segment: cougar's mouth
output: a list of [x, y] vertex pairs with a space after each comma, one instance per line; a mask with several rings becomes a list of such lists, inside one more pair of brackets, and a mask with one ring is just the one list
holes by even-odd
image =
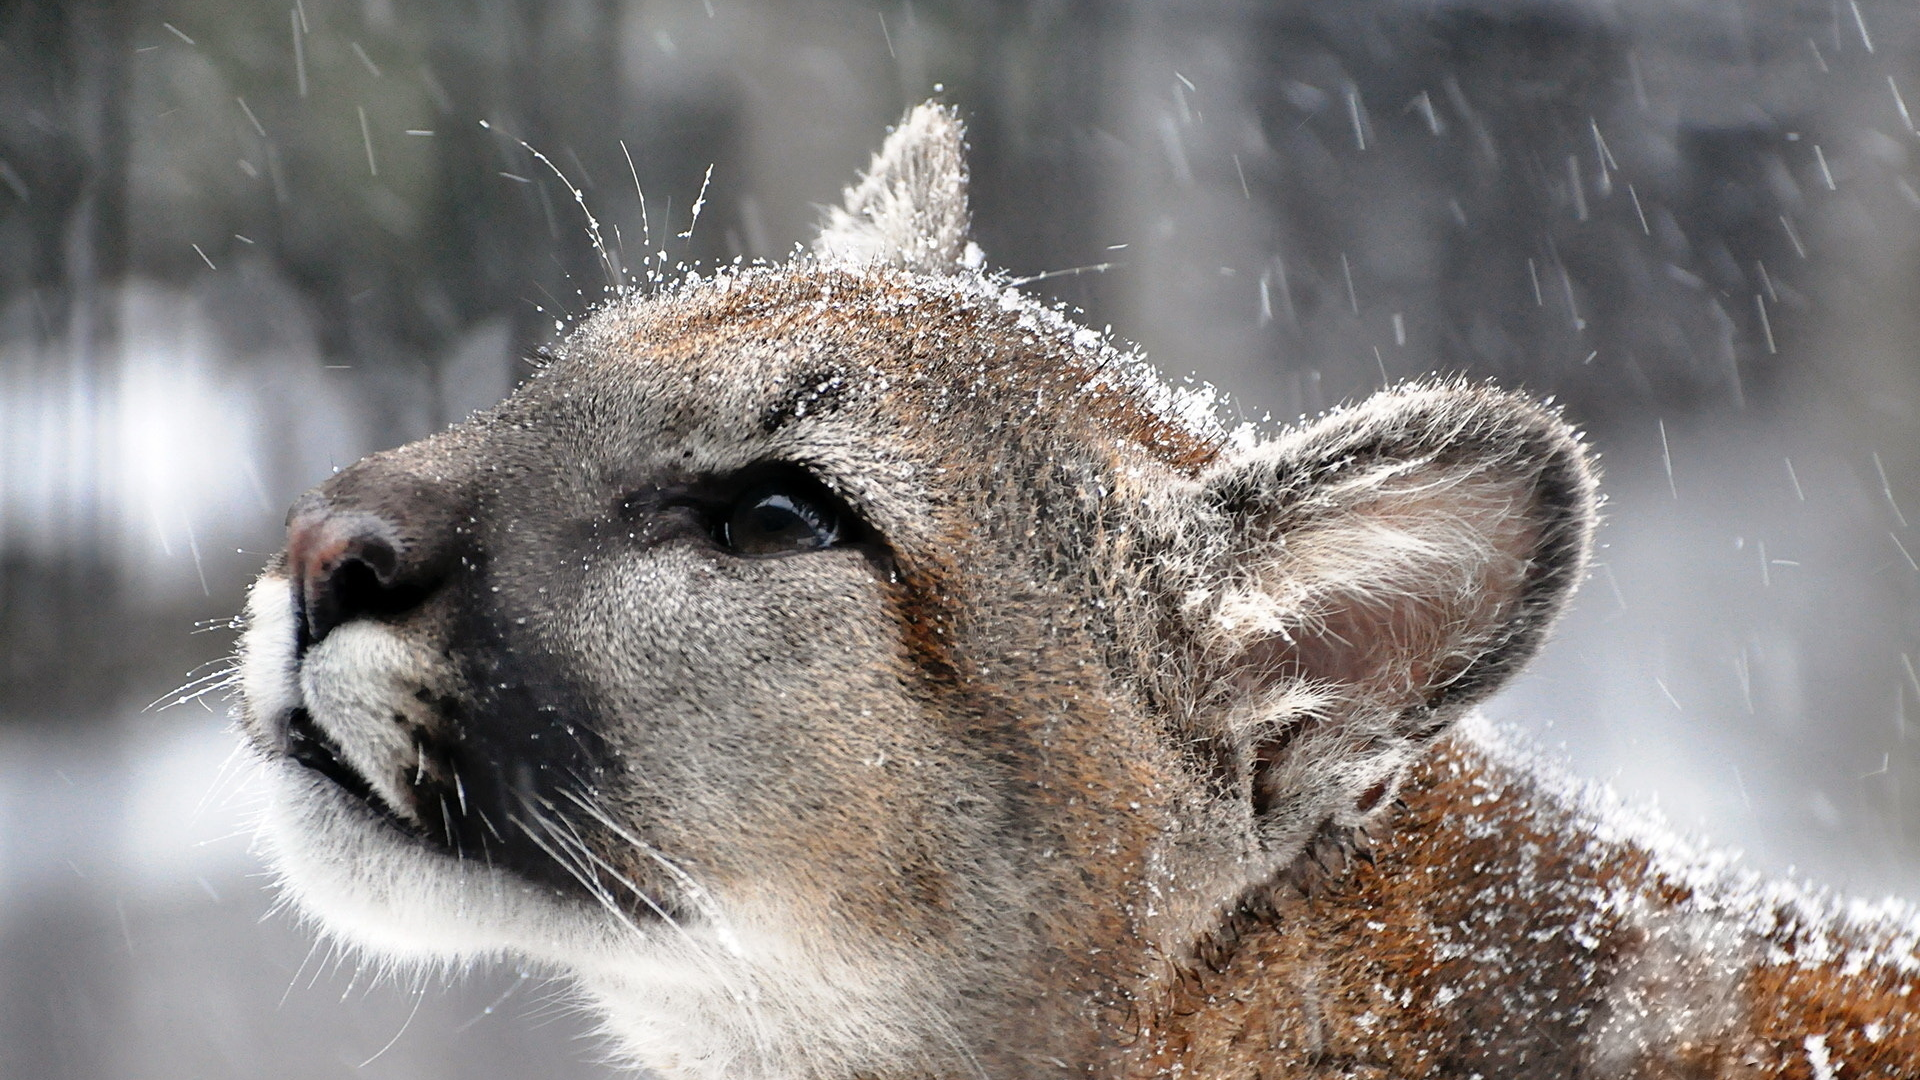
[[315, 722], [307, 709], [303, 706], [291, 709], [286, 725], [285, 754], [294, 761], [330, 780], [340, 788], [366, 805], [389, 823], [409, 833], [417, 832], [380, 796], [364, 776], [347, 763], [337, 743]]
[[[489, 661], [482, 693], [469, 689], [476, 681], [458, 667], [460, 656], [505, 653], [493, 643], [426, 642], [376, 620], [350, 620], [319, 642], [301, 642], [297, 607], [281, 579], [264, 579], [249, 599], [249, 621], [243, 641], [244, 716], [255, 746], [290, 783], [282, 795], [297, 812], [286, 827], [306, 840], [344, 844], [389, 843], [392, 858], [437, 856], [511, 874], [522, 883], [603, 903], [631, 868], [601, 872], [600, 862], [618, 862], [619, 844], [600, 835], [584, 809], [611, 780], [610, 754], [583, 718], [591, 710], [554, 689], [562, 683], [548, 671]], [[635, 899], [629, 918], [650, 918], [646, 902]], [[657, 895], [650, 897], [679, 916], [677, 907]], [[520, 666], [529, 662], [523, 654], [506, 654]]]
[[375, 801], [375, 796], [368, 781], [344, 762], [337, 744], [315, 724], [309, 712], [303, 706], [292, 710], [286, 727], [286, 753], [295, 761], [327, 777], [352, 794], [368, 801]]

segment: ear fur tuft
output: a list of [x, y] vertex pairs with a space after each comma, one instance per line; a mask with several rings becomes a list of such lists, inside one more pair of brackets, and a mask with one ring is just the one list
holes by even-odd
[[842, 205], [831, 209], [811, 249], [822, 262], [858, 267], [884, 265], [933, 274], [948, 274], [979, 267], [984, 261], [979, 248], [969, 240], [970, 220], [967, 198], [968, 172], [965, 158], [964, 125], [955, 109], [930, 101], [911, 108], [891, 132], [859, 181], [844, 191]]

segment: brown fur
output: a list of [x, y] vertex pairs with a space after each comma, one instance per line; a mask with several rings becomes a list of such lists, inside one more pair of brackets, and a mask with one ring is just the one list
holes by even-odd
[[[1809, 926], [1804, 911], [1786, 900], [1698, 894], [1633, 845], [1595, 840], [1591, 821], [1528, 775], [1489, 759], [1471, 743], [1448, 742], [1422, 764], [1366, 854], [1334, 872], [1314, 872], [1305, 891], [1281, 882], [1258, 890], [1191, 956], [1182, 958], [1137, 1017], [1141, 1041], [1115, 1075], [1243, 1080], [1303, 1077], [1451, 1077], [1814, 1078], [1806, 1038], [1823, 1035], [1835, 1076], [1920, 1077], [1920, 954], [1894, 928]], [[1662, 980], [1626, 1006], [1647, 1008], [1652, 1018], [1610, 1016], [1636, 988], [1623, 985], [1671, 922], [1719, 909], [1716, 917], [1757, 920], [1773, 928], [1728, 937], [1738, 963], [1724, 1001], [1700, 1000], [1700, 969], [1728, 960], [1676, 946]], [[1609, 1023], [1653, 1027], [1700, 1009], [1724, 1011], [1685, 1040], [1596, 1063], [1595, 1049]], [[1607, 910], [1596, 902], [1626, 897], [1646, 900], [1646, 911]]]

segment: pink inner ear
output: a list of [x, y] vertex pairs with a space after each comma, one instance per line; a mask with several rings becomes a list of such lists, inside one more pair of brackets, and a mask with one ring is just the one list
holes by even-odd
[[1362, 499], [1324, 514], [1287, 535], [1283, 556], [1265, 573], [1275, 597], [1293, 602], [1284, 633], [1263, 634], [1242, 652], [1243, 671], [1261, 681], [1292, 677], [1349, 687], [1345, 694], [1388, 709], [1437, 704], [1446, 687], [1507, 636], [1527, 587], [1528, 567], [1544, 530], [1531, 514], [1532, 484], [1483, 474], [1437, 478], [1414, 473], [1365, 492]]

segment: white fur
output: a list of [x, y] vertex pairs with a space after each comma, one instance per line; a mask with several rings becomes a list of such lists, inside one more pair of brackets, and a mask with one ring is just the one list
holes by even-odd
[[924, 999], [929, 966], [908, 955], [870, 955], [873, 942], [851, 943], [792, 933], [786, 913], [771, 911], [730, 920], [740, 948], [722, 953], [704, 949], [694, 954], [674, 941], [606, 968], [579, 968], [580, 984], [605, 1012], [608, 1030], [638, 1063], [669, 1075], [710, 1080], [860, 1074], [898, 1066], [921, 1053], [928, 1030], [958, 1046], [945, 1018], [913, 1006]]
[[246, 707], [257, 715], [275, 716], [287, 714], [298, 705], [295, 673], [297, 668], [295, 611], [289, 584], [286, 578], [276, 575], [264, 575], [250, 587], [246, 607], [245, 630], [240, 641], [242, 694]]
[[333, 739], [344, 761], [369, 782], [376, 794], [400, 815], [418, 819], [406, 779], [416, 766], [418, 753], [410, 738], [412, 727], [398, 721], [420, 710], [414, 690], [438, 688], [437, 658], [383, 624], [358, 620], [337, 627], [306, 653], [299, 670], [299, 692], [316, 724]]
[[287, 759], [264, 764], [270, 789], [259, 837], [268, 861], [301, 911], [347, 941], [392, 960], [454, 963], [514, 951], [556, 962], [604, 955], [644, 937], [591, 904], [558, 901], [551, 892], [481, 863], [458, 860], [427, 850], [399, 833], [347, 793]]

